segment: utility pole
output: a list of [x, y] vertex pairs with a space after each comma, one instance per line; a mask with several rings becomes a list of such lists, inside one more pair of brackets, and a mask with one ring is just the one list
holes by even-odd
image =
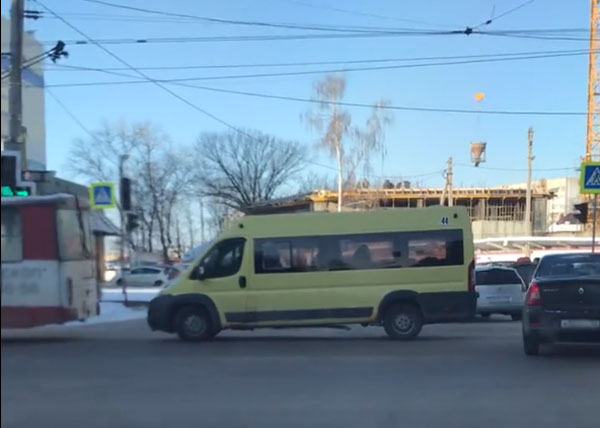
[[27, 171], [27, 159], [22, 122], [22, 76], [24, 16], [24, 0], [12, 0], [10, 14], [11, 20], [10, 61], [9, 113], [9, 145], [6, 149], [15, 150], [21, 151], [21, 171]]
[[445, 182], [444, 186], [440, 200], [440, 205], [446, 205], [446, 199], [448, 206], [453, 206], [453, 159], [454, 158], [450, 157], [447, 162], [447, 166], [444, 172]]
[[526, 232], [527, 236], [533, 236], [532, 227], [531, 211], [532, 197], [532, 161], [534, 160], [533, 151], [533, 138], [534, 132], [532, 127], [529, 127], [528, 134], [528, 144], [527, 167], [527, 178], [526, 197], [525, 216], [526, 228]]
[[448, 191], [448, 206], [451, 207], [453, 206], [453, 159], [451, 156], [448, 160], [446, 176], [446, 180]]

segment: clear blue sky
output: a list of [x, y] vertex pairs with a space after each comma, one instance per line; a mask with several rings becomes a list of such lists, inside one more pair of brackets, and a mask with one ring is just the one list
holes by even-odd
[[[481, 109], [586, 111], [587, 55], [571, 57], [437, 67], [347, 73], [348, 83], [346, 101], [367, 103], [386, 96], [395, 105], [477, 109], [473, 94], [480, 91], [486, 94]], [[527, 130], [530, 125], [535, 129], [535, 168], [572, 167], [584, 152], [586, 116], [556, 117], [467, 115], [398, 111], [386, 139], [388, 152], [383, 174], [412, 176], [442, 169], [449, 155], [463, 165], [469, 162], [469, 141], [482, 138], [488, 142], [488, 167], [525, 168]], [[587, 49], [587, 42], [461, 35], [455, 36], [323, 40], [106, 45], [111, 50], [135, 66], [161, 66], [288, 62], [462, 55], [576, 49]], [[333, 25], [352, 25], [438, 29], [459, 29], [487, 20], [495, 7], [496, 15], [521, 4], [524, 0], [433, 0], [411, 1], [381, 0], [239, 0], [201, 1], [113, 0], [121, 4], [228, 19]], [[224, 126], [202, 115], [151, 84], [54, 88], [54, 92], [89, 130], [96, 128], [102, 120], [150, 120], [160, 125], [177, 142], [189, 144], [202, 132], [225, 130]], [[203, 23], [197, 21], [157, 22], [154, 16], [73, 0], [43, 0], [45, 4], [95, 39], [291, 34], [299, 31]], [[295, 139], [310, 145], [317, 139], [299, 119], [308, 104], [202, 91], [171, 86], [175, 91], [217, 116], [237, 126], [255, 128], [287, 139]], [[537, 0], [489, 25], [488, 30], [589, 27], [589, 0]], [[74, 138], [85, 134], [51, 97], [46, 98], [46, 111], [48, 166], [65, 176], [64, 159]], [[308, 98], [316, 75], [204, 81], [205, 86]], [[525, 172], [476, 169], [457, 165], [454, 178], [457, 185], [488, 185], [524, 181]], [[70, 57], [61, 63], [87, 67], [119, 67], [123, 66], [94, 45], [68, 46]], [[25, 29], [34, 30], [41, 41], [83, 39], [57, 19], [27, 20]], [[307, 69], [338, 68], [331, 65], [280, 69], [186, 70], [148, 71], [156, 79]], [[46, 71], [46, 84], [122, 80], [95, 72]], [[111, 21], [79, 14], [92, 14], [147, 17], [155, 21]], [[335, 7], [381, 15], [374, 17], [323, 9], [318, 6]], [[567, 175], [566, 171], [535, 171], [535, 178]], [[440, 175], [423, 178], [423, 185], [437, 186], [443, 182]], [[367, 109], [350, 109], [355, 121], [364, 122]], [[315, 160], [334, 166], [325, 153], [317, 153]], [[428, 22], [432, 24], [402, 22], [397, 18]], [[35, 2], [27, 1], [28, 9], [41, 9]], [[2, 3], [2, 14], [7, 14], [10, 1]], [[313, 166], [314, 173], [325, 174], [328, 170]]]

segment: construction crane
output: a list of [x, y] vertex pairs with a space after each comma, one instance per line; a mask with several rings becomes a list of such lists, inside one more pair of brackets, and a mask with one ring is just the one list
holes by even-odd
[[600, 43], [598, 39], [600, 35], [600, 0], [591, 0], [590, 31], [589, 56], [588, 87], [587, 122], [585, 161], [600, 161], [600, 77], [599, 73], [600, 69], [598, 62], [599, 58], [598, 50], [600, 47]]

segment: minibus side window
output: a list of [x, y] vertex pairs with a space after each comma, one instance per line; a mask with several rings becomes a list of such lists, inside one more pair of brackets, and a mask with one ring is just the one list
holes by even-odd
[[239, 271], [243, 257], [243, 252], [245, 240], [241, 239], [231, 239], [216, 244], [203, 259], [200, 264], [205, 270], [207, 278], [214, 278], [225, 277], [234, 275]]
[[307, 272], [316, 271], [359, 270], [412, 267], [463, 265], [464, 256], [462, 231], [458, 229], [426, 231], [337, 235], [279, 238], [263, 238], [255, 240], [255, 273]]
[[439, 231], [430, 231], [419, 233], [411, 233], [408, 237], [408, 265], [412, 267], [437, 266], [462, 265], [464, 260], [464, 255], [462, 233], [460, 230], [441, 230]]
[[367, 234], [365, 235], [354, 235], [347, 237], [337, 237], [338, 244], [341, 250], [343, 266], [347, 269], [376, 269], [401, 266], [400, 255], [395, 249], [394, 234]]
[[22, 260], [23, 252], [23, 247], [22, 226], [21, 217], [18, 209], [10, 207], [3, 207], [1, 211], [1, 262], [13, 262]]

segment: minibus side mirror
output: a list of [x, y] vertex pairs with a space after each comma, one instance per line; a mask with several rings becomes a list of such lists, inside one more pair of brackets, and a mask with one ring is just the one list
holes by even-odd
[[191, 279], [202, 280], [206, 278], [207, 276], [204, 266], [200, 265], [193, 269], [191, 276]]

